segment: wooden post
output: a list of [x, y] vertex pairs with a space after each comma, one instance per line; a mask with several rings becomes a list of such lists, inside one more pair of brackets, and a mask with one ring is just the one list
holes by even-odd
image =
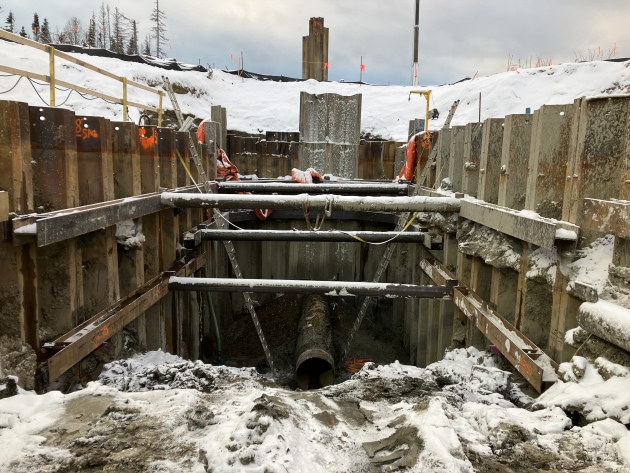
[[[112, 152], [114, 179], [114, 199], [136, 196], [142, 194], [141, 172], [140, 139], [137, 126], [130, 122], [112, 122]], [[139, 241], [137, 245], [126, 247], [117, 244], [118, 252], [120, 288], [121, 296], [125, 297], [144, 283], [144, 244]], [[131, 327], [136, 331], [139, 348], [143, 350], [147, 348], [146, 321], [146, 314], [142, 314], [131, 323]], [[130, 228], [133, 223], [136, 238], [145, 238], [143, 226], [143, 218], [139, 218], [127, 223]]]
[[[40, 212], [78, 207], [79, 203], [79, 193], [75, 125], [75, 116], [73, 112], [61, 109], [29, 107], [29, 120], [31, 127], [31, 140], [33, 172], [34, 206], [36, 211]], [[73, 239], [39, 248], [37, 254], [37, 288], [39, 329], [43, 341], [48, 341], [73, 329], [82, 317], [83, 305], [81, 251], [77, 246], [77, 240]]]
[[[15, 248], [10, 240], [9, 221], [3, 221], [5, 239], [0, 240], [0, 265], [3, 269], [3, 276], [0, 280], [0, 298], [3, 302], [0, 306], [0, 333], [27, 342], [34, 350], [39, 351], [39, 336], [37, 318], [37, 299], [35, 275], [35, 245], [27, 245]], [[0, 130], [0, 187], [7, 198], [6, 211], [15, 213], [19, 215], [33, 212], [33, 199], [29, 113], [28, 104], [16, 102], [0, 101], [0, 120], [4, 125]]]

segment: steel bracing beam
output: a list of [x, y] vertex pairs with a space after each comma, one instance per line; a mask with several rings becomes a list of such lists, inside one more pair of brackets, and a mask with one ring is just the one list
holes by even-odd
[[301, 209], [325, 211], [329, 213], [334, 210], [347, 211], [376, 211], [399, 212], [458, 212], [460, 208], [460, 199], [445, 197], [426, 197], [422, 196], [406, 197], [364, 197], [329, 195], [318, 195], [314, 196], [306, 194], [294, 195], [259, 195], [237, 194], [233, 195], [217, 194], [185, 194], [165, 192], [161, 194], [163, 204], [174, 207], [179, 207], [237, 209], [257, 208], [262, 209], [281, 209], [296, 210]]
[[[168, 284], [170, 273], [162, 273], [140, 287], [108, 308], [100, 312], [69, 332], [50, 343], [46, 343], [43, 348], [47, 351], [58, 351], [47, 360], [48, 375], [49, 381], [53, 381], [96, 349], [166, 295], [169, 291]], [[191, 275], [205, 265], [207, 255], [203, 253], [176, 269], [174, 273], [180, 276]]]
[[456, 276], [434, 260], [429, 258], [421, 260], [420, 265], [424, 272], [437, 284], [447, 284], [453, 286], [453, 302], [482, 333], [523, 376], [538, 392], [542, 392], [550, 384], [556, 381], [557, 363], [548, 356], [544, 352], [476, 294], [458, 282]]
[[358, 195], [365, 194], [372, 195], [385, 194], [407, 196], [409, 187], [409, 184], [379, 183], [363, 183], [347, 181], [331, 181], [315, 184], [304, 184], [293, 182], [271, 182], [249, 181], [229, 181], [218, 183], [218, 187], [219, 193], [238, 192], [272, 193], [289, 194], [298, 194], [302, 193], [313, 194], [347, 194]]
[[363, 296], [397, 298], [439, 298], [449, 299], [452, 293], [452, 288], [448, 286], [422, 286], [406, 284], [376, 283], [336, 281], [257, 279], [209, 278], [175, 277], [170, 277], [169, 284], [169, 290], [226, 292], [289, 293], [312, 294], [325, 294], [329, 296]]
[[249, 241], [277, 241], [336, 242], [358, 242], [381, 243], [392, 241], [403, 243], [424, 243], [424, 233], [418, 232], [411, 232], [343, 231], [334, 230], [326, 231], [268, 230], [235, 230], [207, 229], [199, 231], [201, 240], [209, 241], [220, 240]]

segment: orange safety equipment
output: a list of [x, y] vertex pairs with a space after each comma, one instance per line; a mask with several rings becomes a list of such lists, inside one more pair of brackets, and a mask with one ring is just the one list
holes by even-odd
[[197, 135], [199, 143], [203, 143], [204, 144], [206, 143], [205, 139], [204, 128], [204, 123], [213, 121], [209, 118], [205, 118], [199, 125], [197, 129]]
[[416, 161], [416, 157], [417, 141], [420, 134], [415, 134], [409, 141], [407, 145], [406, 152], [406, 159], [404, 164], [398, 176], [395, 181], [402, 180], [411, 181], [413, 177]]
[[312, 168], [308, 168], [306, 171], [302, 171], [294, 167], [291, 171], [291, 175], [293, 180], [299, 183], [308, 184], [312, 184], [314, 179], [321, 181], [325, 180], [322, 175]]

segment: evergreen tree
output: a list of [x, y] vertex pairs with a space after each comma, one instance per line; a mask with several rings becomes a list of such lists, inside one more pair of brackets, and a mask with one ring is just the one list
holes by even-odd
[[52, 43], [51, 39], [48, 21], [45, 17], [42, 24], [42, 25], [40, 37], [39, 38], [40, 42], [45, 43]]
[[13, 33], [15, 32], [15, 18], [11, 10], [10, 11], [8, 17], [7, 15], [6, 24], [6, 31]]
[[131, 36], [128, 44], [126, 53], [130, 55], [139, 55], [138, 36], [137, 25], [135, 20], [132, 20]]
[[93, 14], [92, 18], [90, 18], [87, 36], [87, 43], [90, 48], [94, 48], [96, 45], [95, 23], [94, 14]]
[[19, 34], [23, 37], [26, 38], [28, 37], [24, 26], [23, 25]]
[[167, 41], [166, 34], [166, 29], [164, 21], [166, 17], [165, 13], [160, 9], [159, 4], [159, 0], [155, 0], [155, 7], [151, 15], [150, 20], [155, 24], [152, 28], [154, 35], [156, 47], [156, 57], [161, 58], [163, 54], [162, 47]]
[[108, 17], [106, 8], [104, 3], [102, 3], [99, 11], [98, 22], [98, 47], [103, 48], [107, 48], [109, 41], [107, 33], [109, 29]]
[[147, 56], [151, 56], [151, 52], [150, 43], [151, 40], [150, 35], [147, 34], [144, 41], [143, 48], [143, 55]]
[[127, 35], [125, 29], [124, 20], [126, 20], [125, 16], [119, 10], [116, 6], [114, 13], [112, 25], [112, 34], [110, 40], [110, 48], [113, 52], [120, 53], [120, 54], [124, 53], [124, 45]]
[[33, 38], [36, 42], [40, 40], [41, 31], [38, 14], [34, 13], [32, 25]]

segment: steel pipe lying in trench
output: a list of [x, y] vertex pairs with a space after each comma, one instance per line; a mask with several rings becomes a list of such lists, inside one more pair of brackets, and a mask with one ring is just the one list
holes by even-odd
[[460, 199], [448, 197], [427, 197], [423, 196], [405, 197], [390, 196], [386, 197], [319, 195], [314, 196], [306, 194], [292, 195], [213, 194], [199, 193], [177, 193], [165, 192], [161, 194], [161, 204], [177, 208], [182, 207], [203, 208], [207, 207], [227, 209], [267, 209], [308, 210], [325, 211], [329, 213], [334, 210], [341, 211], [373, 211], [396, 212], [460, 212]]
[[333, 355], [333, 342], [329, 308], [327, 298], [321, 295], [306, 295], [303, 301], [295, 352], [295, 375], [298, 386], [303, 390], [320, 388], [332, 384], [335, 377], [335, 363]]
[[379, 183], [357, 183], [333, 181], [315, 184], [306, 184], [296, 183], [292, 181], [284, 183], [278, 182], [236, 181], [228, 181], [218, 183], [218, 188], [220, 193], [229, 192], [257, 192], [270, 193], [293, 194], [307, 193], [308, 194], [349, 194], [356, 195], [363, 194], [376, 195], [380, 194], [401, 195], [408, 195], [409, 184]]
[[447, 299], [452, 296], [452, 288], [447, 286], [424, 286], [404, 284], [335, 281], [290, 280], [268, 279], [205, 278], [185, 277], [178, 277], [172, 276], [169, 280], [169, 289], [183, 291], [238, 292], [261, 293], [283, 293], [324, 294], [330, 296], [363, 296], [397, 298], [418, 298]]
[[391, 232], [359, 231], [345, 232], [333, 230], [329, 231], [265, 230], [229, 230], [211, 229], [209, 230], [200, 230], [201, 239], [207, 241], [219, 241], [223, 240], [242, 241], [299, 241], [316, 242], [320, 241], [329, 242], [353, 242], [362, 241], [372, 243], [382, 243], [388, 241], [399, 243], [423, 243], [425, 234], [421, 232]]

